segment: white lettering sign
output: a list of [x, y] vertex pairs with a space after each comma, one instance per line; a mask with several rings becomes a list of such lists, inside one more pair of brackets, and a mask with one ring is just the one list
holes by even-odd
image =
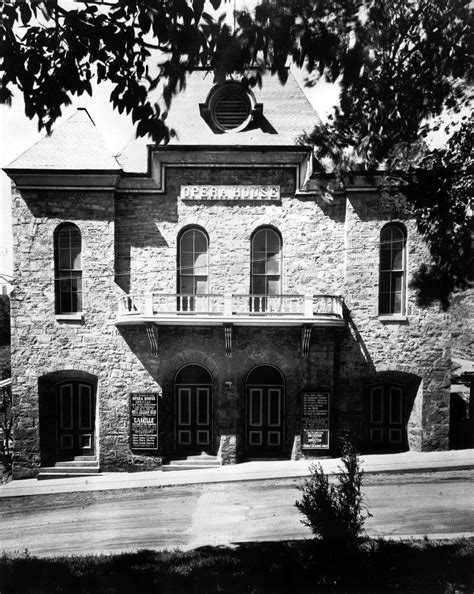
[[181, 185], [180, 198], [184, 200], [196, 200], [200, 201], [209, 200], [229, 201], [238, 200], [256, 201], [267, 200], [280, 200], [280, 186], [241, 185]]

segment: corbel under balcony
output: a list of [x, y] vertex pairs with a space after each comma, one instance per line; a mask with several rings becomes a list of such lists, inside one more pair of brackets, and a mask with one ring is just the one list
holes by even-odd
[[224, 343], [226, 355], [231, 357], [233, 326], [256, 327], [300, 327], [302, 331], [302, 356], [308, 358], [312, 327], [340, 328], [345, 326], [342, 297], [330, 295], [295, 295], [207, 294], [203, 295], [152, 293], [123, 295], [119, 300], [117, 317], [115, 323], [116, 327], [145, 325], [153, 356], [158, 353], [157, 334], [157, 326], [205, 327], [218, 326], [224, 327]]

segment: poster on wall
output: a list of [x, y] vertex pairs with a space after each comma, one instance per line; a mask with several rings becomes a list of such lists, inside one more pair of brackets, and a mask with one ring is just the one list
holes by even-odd
[[135, 393], [130, 393], [130, 440], [132, 449], [147, 450], [156, 450], [158, 447], [158, 393], [150, 392], [137, 392]]
[[302, 449], [329, 449], [329, 392], [309, 391], [302, 393], [301, 413], [302, 415]]

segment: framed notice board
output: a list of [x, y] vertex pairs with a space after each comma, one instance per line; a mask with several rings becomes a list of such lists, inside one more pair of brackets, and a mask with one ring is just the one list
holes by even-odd
[[132, 449], [145, 450], [158, 450], [158, 393], [152, 392], [134, 392], [130, 394], [130, 443]]
[[302, 449], [329, 449], [329, 392], [315, 390], [302, 392], [301, 413], [302, 417], [301, 421], [302, 431]]

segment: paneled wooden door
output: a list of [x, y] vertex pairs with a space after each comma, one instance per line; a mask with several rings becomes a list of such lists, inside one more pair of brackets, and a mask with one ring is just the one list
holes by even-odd
[[283, 388], [278, 386], [249, 386], [247, 390], [247, 451], [249, 456], [269, 456], [281, 454], [283, 443]]
[[211, 443], [211, 388], [203, 386], [181, 386], [177, 388], [177, 424], [176, 428], [177, 436], [177, 445], [180, 450], [187, 452], [199, 452], [209, 450]]
[[370, 449], [381, 450], [403, 450], [407, 448], [407, 433], [406, 429], [407, 419], [407, 410], [405, 390], [401, 385], [382, 384], [370, 388], [368, 396], [368, 438]]
[[203, 451], [211, 455], [212, 445], [213, 390], [211, 376], [207, 369], [199, 365], [187, 365], [177, 373], [175, 385], [175, 437], [176, 449], [179, 454], [186, 455], [199, 454]]
[[58, 383], [56, 391], [57, 415], [57, 451], [59, 460], [72, 460], [77, 456], [91, 456], [95, 454], [95, 395], [94, 386], [88, 382], [76, 381]]

